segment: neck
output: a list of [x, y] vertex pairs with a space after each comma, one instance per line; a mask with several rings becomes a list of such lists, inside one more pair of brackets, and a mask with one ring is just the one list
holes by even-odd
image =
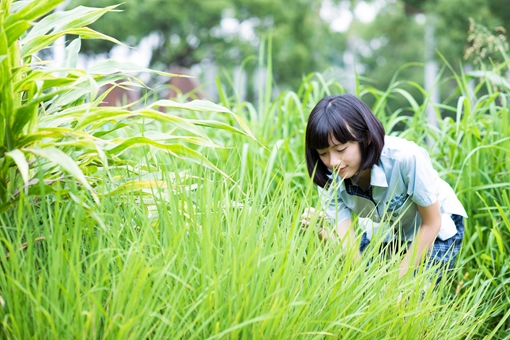
[[371, 176], [371, 170], [369, 169], [365, 169], [361, 174], [356, 184], [365, 191], [366, 190], [367, 190], [370, 184]]

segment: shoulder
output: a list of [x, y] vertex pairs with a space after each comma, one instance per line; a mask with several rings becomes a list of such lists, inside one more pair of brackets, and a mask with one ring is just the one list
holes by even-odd
[[420, 146], [413, 142], [403, 138], [392, 136], [385, 136], [385, 144], [381, 154], [381, 159], [383, 162], [386, 161], [403, 163], [407, 163], [411, 161], [414, 161], [418, 158], [424, 157], [428, 158], [428, 154], [426, 150]]

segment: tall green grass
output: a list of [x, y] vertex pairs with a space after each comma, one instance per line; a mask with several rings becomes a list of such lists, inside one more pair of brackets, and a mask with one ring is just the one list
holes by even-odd
[[[383, 123], [388, 134], [398, 135], [414, 141], [428, 148], [435, 167], [443, 178], [451, 184], [468, 212], [464, 245], [459, 261], [459, 270], [451, 289], [462, 289], [463, 285], [472, 285], [480, 274], [478, 285], [489, 286], [494, 298], [491, 302], [496, 307], [487, 322], [488, 336], [503, 337], [510, 329], [508, 306], [510, 302], [509, 278], [510, 250], [510, 206], [509, 202], [510, 180], [509, 156], [510, 151], [509, 98], [510, 88], [505, 87], [491, 71], [458, 74], [446, 63], [438, 83], [447, 83], [456, 90], [442, 103], [434, 104], [438, 117], [439, 125], [435, 127], [427, 122], [425, 112], [428, 101], [428, 94], [420, 85], [410, 81], [398, 79], [398, 73], [386, 91], [360, 83], [357, 89], [360, 97], [374, 103], [373, 110]], [[309, 181], [304, 164], [304, 126], [302, 121], [318, 99], [327, 94], [344, 92], [342, 86], [333, 80], [327, 80], [315, 73], [306, 78], [298, 92], [285, 92], [275, 99], [265, 112], [258, 112], [257, 120], [251, 120], [252, 114], [245, 116], [257, 138], [267, 141], [268, 150], [250, 149], [245, 143], [242, 155], [264, 154], [267, 158], [273, 182], [273, 191], [286, 178], [291, 178], [291, 185], [304, 192]], [[395, 98], [404, 98], [410, 104], [395, 111], [390, 111], [390, 101]], [[409, 86], [415, 87], [425, 95], [423, 99], [414, 98], [404, 89]], [[315, 197], [307, 203], [313, 206], [317, 201]], [[470, 90], [469, 82], [474, 82], [474, 90]], [[417, 66], [409, 64], [402, 67]], [[428, 140], [433, 142], [427, 147]]]
[[[96, 109], [97, 97], [85, 97], [69, 107], [33, 118], [34, 139], [15, 139], [16, 147], [29, 159], [33, 158], [27, 145], [46, 143], [68, 154], [94, 189], [95, 197], [69, 174], [56, 169], [39, 156], [26, 172], [19, 157], [2, 156], [3, 175], [10, 176], [7, 202], [0, 216], [0, 332], [4, 338], [155, 338], [196, 339], [239, 338], [452, 339], [505, 339], [510, 328], [508, 271], [510, 252], [509, 148], [509, 89], [500, 86], [497, 93], [490, 73], [476, 74], [475, 91], [469, 91], [470, 74], [442, 75], [438, 82], [454, 84], [455, 92], [437, 107], [439, 127], [429, 125], [425, 119], [428, 92], [412, 81], [396, 78], [386, 90], [377, 89], [358, 80], [356, 94], [373, 104], [373, 111], [382, 121], [388, 134], [400, 135], [424, 145], [428, 136], [435, 142], [428, 148], [438, 171], [455, 189], [468, 212], [465, 241], [455, 271], [445, 274], [439, 285], [435, 286], [435, 269], [420, 268], [414, 276], [398, 280], [398, 258], [368, 264], [375, 255], [373, 246], [357, 265], [333, 243], [321, 244], [312, 228], [303, 233], [299, 219], [304, 207], [318, 205], [316, 189], [308, 178], [304, 161], [304, 131], [308, 114], [317, 101], [327, 94], [344, 92], [342, 85], [319, 74], [309, 74], [295, 92], [287, 91], [272, 99], [271, 67], [268, 67], [268, 81], [257, 104], [240, 101], [226, 81], [218, 80], [221, 105], [199, 102], [184, 104], [162, 100], [131, 112], [120, 108]], [[103, 147], [87, 153], [78, 147], [84, 145], [55, 135], [43, 138], [48, 129], [44, 124], [62, 123], [64, 116], [70, 119], [64, 130], [86, 140], [102, 139]], [[22, 90], [2, 94], [21, 112], [30, 102], [21, 100]], [[391, 112], [389, 104], [396, 97], [405, 98], [410, 106]], [[12, 61], [16, 46], [0, 56], [4, 73]], [[61, 93], [70, 95], [79, 90], [58, 78]], [[412, 98], [405, 89], [410, 85], [419, 89], [424, 98]], [[30, 191], [24, 191], [22, 171], [33, 179]], [[59, 1], [44, 1], [45, 6], [55, 6]], [[102, 150], [107, 161], [98, 161]]]
[[[386, 262], [367, 263], [375, 254], [369, 252], [357, 267], [333, 244], [321, 244], [312, 229], [303, 233], [300, 227], [300, 215], [304, 207], [317, 204], [315, 189], [307, 178], [301, 153], [303, 149], [302, 117], [313, 103], [312, 93], [329, 93], [336, 85], [332, 82], [315, 82], [315, 75], [305, 80], [303, 87], [315, 90], [281, 94], [258, 120], [283, 129], [262, 129], [246, 114], [245, 118], [258, 141], [215, 130], [210, 137], [218, 142], [231, 137], [231, 149], [201, 150], [229, 177], [177, 160], [169, 155], [156, 154], [141, 160], [142, 167], [116, 168], [116, 175], [123, 178], [152, 178], [152, 186], [125, 185], [121, 191], [103, 191], [99, 206], [77, 187], [68, 194], [41, 195], [40, 200], [24, 195], [15, 210], [1, 216], [3, 247], [9, 255], [0, 254], [2, 270], [0, 293], [4, 301], [0, 313], [3, 334], [9, 338], [47, 337], [140, 338], [317, 338], [340, 337], [349, 339], [410, 338], [504, 338], [508, 325], [505, 244], [499, 249], [496, 233], [508, 238], [505, 214], [490, 206], [508, 209], [507, 195], [487, 185], [487, 191], [471, 190], [486, 201], [475, 209], [469, 203], [471, 191], [458, 190], [470, 179], [449, 175], [452, 169], [462, 174], [473, 150], [450, 159], [444, 150], [461, 153], [462, 142], [468, 144], [479, 118], [458, 127], [467, 119], [461, 110], [458, 123], [444, 118], [435, 137], [441, 147], [431, 150], [441, 173], [456, 187], [471, 217], [467, 221], [466, 241], [456, 272], [445, 274], [445, 279], [434, 289], [434, 271], [423, 270], [407, 280], [398, 280], [398, 257]], [[482, 171], [491, 172], [495, 164], [481, 162]], [[463, 134], [459, 144], [452, 144], [458, 128]], [[490, 131], [495, 141], [506, 138]], [[499, 204], [492, 196], [497, 194], [504, 198]], [[409, 130], [404, 130], [407, 138], [414, 138]], [[481, 224], [491, 221], [490, 229]], [[26, 249], [16, 249], [26, 242]], [[210, 118], [222, 119], [213, 113]]]
[[[488, 285], [473, 284], [454, 295], [448, 294], [449, 279], [434, 288], [433, 272], [422, 271], [406, 281], [399, 281], [397, 259], [366, 265], [373, 252], [358, 266], [351, 265], [352, 259], [343, 255], [336, 246], [320, 244], [313, 231], [301, 232], [299, 216], [306, 200], [312, 200], [312, 188], [303, 196], [290, 185], [290, 180], [278, 185], [269, 202], [261, 193], [266, 168], [254, 169], [254, 180], [245, 193], [233, 189], [230, 181], [217, 173], [194, 167], [190, 171], [204, 179], [196, 188], [166, 175], [166, 187], [155, 188], [153, 194], [145, 197], [134, 192], [124, 196], [104, 197], [95, 211], [105, 223], [104, 228], [97, 224], [83, 207], [64, 197], [52, 196], [35, 203], [27, 197], [13, 216], [2, 216], [2, 224], [11, 226], [4, 234], [3, 243], [9, 252], [8, 258], [2, 253], [0, 260], [3, 272], [0, 291], [5, 301], [0, 311], [3, 335], [9, 338], [147, 338], [200, 339], [233, 338], [320, 338], [337, 337], [357, 339], [387, 338], [462, 339], [483, 334], [485, 323], [494, 309], [490, 299], [495, 299]], [[75, 189], [76, 199], [87, 200], [87, 196]], [[161, 170], [171, 170], [164, 165], [169, 159], [161, 159]], [[26, 250], [15, 249], [27, 241]], [[481, 283], [479, 274], [474, 282]]]

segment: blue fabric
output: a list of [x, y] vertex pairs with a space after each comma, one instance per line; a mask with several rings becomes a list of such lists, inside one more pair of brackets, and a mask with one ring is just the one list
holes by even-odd
[[458, 215], [452, 215], [451, 217], [454, 222], [457, 229], [457, 233], [452, 237], [448, 239], [443, 241], [438, 238], [436, 239], [432, 248], [430, 251], [430, 261], [439, 261], [443, 263], [447, 268], [451, 269], [459, 252], [464, 235], [464, 220], [462, 216]]
[[368, 187], [367, 191], [364, 191], [358, 186], [353, 185], [351, 179], [347, 179], [345, 180], [344, 181], [345, 187], [348, 194], [353, 195], [359, 196], [365, 198], [365, 199], [373, 201], [372, 190], [372, 186]]
[[[425, 150], [414, 143], [398, 137], [385, 136], [385, 144], [378, 163], [372, 166], [369, 190], [365, 192], [349, 179], [344, 180], [334, 172], [330, 173], [331, 185], [325, 189], [318, 187], [319, 195], [328, 221], [332, 224], [352, 219], [353, 212], [360, 218], [367, 218], [379, 224], [381, 228], [393, 228], [398, 231], [398, 237], [411, 242], [422, 223], [417, 206], [428, 206], [439, 201], [442, 214], [450, 215], [455, 214], [467, 217], [465, 211], [453, 190], [439, 175], [433, 167], [428, 154]], [[443, 223], [439, 238], [448, 239], [456, 232], [453, 223]], [[391, 241], [395, 239], [393, 230], [386, 230], [382, 229], [380, 234], [385, 236], [384, 241]], [[369, 232], [368, 239], [373, 234]]]
[[[453, 266], [459, 252], [464, 235], [464, 220], [463, 216], [453, 214], [451, 217], [454, 222], [458, 232], [452, 237], [446, 240], [441, 240], [437, 237], [432, 247], [429, 251], [429, 256], [428, 260], [430, 264], [438, 262], [446, 269], [451, 269]], [[362, 254], [370, 243], [370, 242], [365, 233], [363, 233], [361, 239], [359, 249]], [[411, 243], [407, 244], [408, 248]]]

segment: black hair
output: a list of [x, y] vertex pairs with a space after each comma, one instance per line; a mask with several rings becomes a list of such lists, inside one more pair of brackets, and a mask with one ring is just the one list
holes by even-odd
[[332, 136], [342, 144], [352, 141], [359, 143], [361, 154], [360, 170], [354, 176], [354, 180], [358, 179], [362, 171], [369, 168], [378, 163], [384, 144], [385, 131], [382, 125], [365, 103], [355, 96], [346, 94], [323, 97], [313, 109], [308, 119], [305, 141], [306, 149], [306, 157], [308, 172], [314, 183], [321, 187], [327, 186], [329, 179], [329, 170], [320, 159], [317, 150], [328, 148]]

